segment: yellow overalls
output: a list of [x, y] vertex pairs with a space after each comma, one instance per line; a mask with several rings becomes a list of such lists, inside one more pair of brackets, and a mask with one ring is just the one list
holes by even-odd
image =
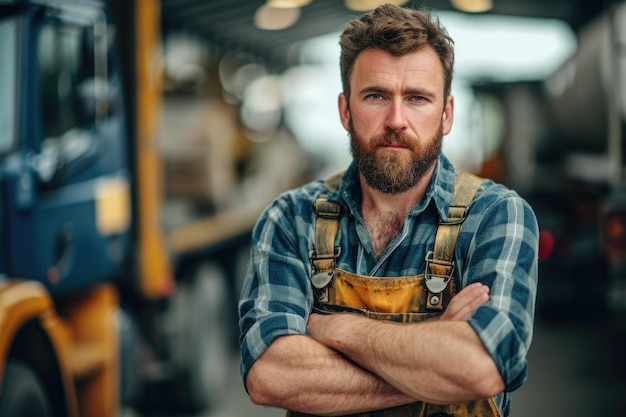
[[[455, 244], [466, 210], [482, 180], [469, 174], [461, 173], [457, 178], [453, 200], [449, 210], [449, 220], [445, 223], [440, 221], [432, 253], [427, 254], [425, 273], [414, 276], [389, 278], [361, 276], [335, 268], [335, 261], [339, 253], [334, 241], [338, 228], [340, 207], [338, 203], [327, 201], [324, 195], [315, 202], [316, 222], [316, 232], [315, 251], [310, 255], [314, 270], [311, 282], [315, 296], [315, 311], [329, 313], [349, 311], [359, 313], [368, 317], [407, 323], [420, 321], [440, 316], [456, 292], [456, 284], [453, 278]], [[388, 409], [350, 415], [354, 417], [501, 417], [493, 398], [489, 399], [449, 405], [438, 405], [421, 402]], [[338, 174], [327, 181], [326, 186], [332, 190], [339, 186], [342, 175]], [[313, 415], [289, 411], [287, 417], [304, 417]]]

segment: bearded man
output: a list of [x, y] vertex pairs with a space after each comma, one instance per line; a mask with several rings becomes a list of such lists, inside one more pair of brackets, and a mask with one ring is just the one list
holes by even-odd
[[442, 138], [452, 130], [455, 102], [451, 90], [454, 56], [453, 42], [436, 18], [427, 12], [385, 5], [351, 22], [340, 37], [343, 90], [338, 101], [340, 120], [350, 136], [353, 162], [344, 172], [326, 180], [318, 180], [282, 194], [265, 210], [254, 229], [251, 262], [240, 300], [241, 367], [244, 383], [253, 403], [285, 408], [290, 416], [508, 416], [512, 392], [525, 382], [528, 370], [526, 355], [531, 341], [537, 280], [538, 224], [531, 208], [514, 190], [457, 170], [441, 152]]

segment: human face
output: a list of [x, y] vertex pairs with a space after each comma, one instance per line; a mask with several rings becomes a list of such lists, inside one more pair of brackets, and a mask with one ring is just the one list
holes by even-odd
[[404, 192], [415, 185], [431, 172], [441, 148], [442, 137], [451, 130], [453, 115], [453, 96], [443, 97], [444, 85], [443, 69], [437, 55], [431, 47], [425, 47], [416, 52], [398, 57], [377, 49], [365, 49], [356, 60], [350, 82], [352, 94], [349, 98], [343, 93], [339, 98], [339, 107], [342, 124], [351, 135], [353, 156], [358, 169], [371, 187], [383, 192], [393, 194]]

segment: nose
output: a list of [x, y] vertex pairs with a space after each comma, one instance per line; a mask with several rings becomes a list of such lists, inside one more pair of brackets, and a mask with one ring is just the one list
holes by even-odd
[[406, 116], [404, 111], [404, 107], [402, 103], [398, 101], [392, 101], [388, 109], [386, 124], [386, 130], [391, 131], [396, 131], [400, 130], [403, 131], [407, 129], [407, 121]]

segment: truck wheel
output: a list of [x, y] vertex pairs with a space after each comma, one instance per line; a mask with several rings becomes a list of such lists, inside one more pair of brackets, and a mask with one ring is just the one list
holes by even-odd
[[183, 372], [180, 381], [184, 407], [193, 411], [201, 411], [216, 404], [222, 394], [231, 361], [231, 341], [232, 327], [230, 299], [225, 276], [222, 269], [216, 263], [204, 262], [197, 268], [193, 277], [182, 289], [186, 303], [185, 309], [186, 313], [182, 331], [183, 345]]
[[0, 399], [0, 416], [23, 417], [52, 417], [49, 403], [44, 389], [36, 375], [28, 366], [16, 361], [10, 360], [5, 367], [5, 372]]

